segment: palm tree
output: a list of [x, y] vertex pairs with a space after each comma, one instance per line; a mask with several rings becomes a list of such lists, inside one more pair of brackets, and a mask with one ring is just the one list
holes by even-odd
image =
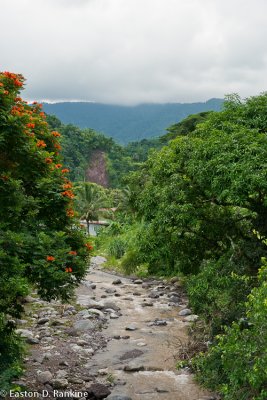
[[82, 186], [77, 187], [77, 207], [81, 218], [86, 220], [88, 235], [89, 233], [89, 229], [90, 221], [98, 221], [100, 216], [103, 215], [103, 211], [100, 209], [106, 206], [107, 200], [107, 196], [103, 188], [93, 183], [86, 182]]

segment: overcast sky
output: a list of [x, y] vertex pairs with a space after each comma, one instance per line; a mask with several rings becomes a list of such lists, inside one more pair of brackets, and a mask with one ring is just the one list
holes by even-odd
[[4, 0], [0, 0], [0, 70], [7, 70], [23, 74], [27, 80], [27, 88], [23, 94], [24, 98], [35, 100], [72, 100], [76, 99], [106, 103], [125, 104], [134, 104], [146, 102], [185, 102], [204, 101], [212, 97], [222, 97], [226, 94], [236, 92], [245, 97], [267, 90], [267, 0]]

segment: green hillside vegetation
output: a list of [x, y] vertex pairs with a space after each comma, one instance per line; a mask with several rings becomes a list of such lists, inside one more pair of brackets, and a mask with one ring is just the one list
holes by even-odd
[[164, 134], [166, 127], [184, 119], [189, 115], [212, 110], [217, 111], [221, 109], [223, 100], [219, 99], [211, 99], [206, 102], [190, 103], [143, 104], [135, 106], [125, 106], [104, 104], [85, 102], [66, 102], [51, 104], [43, 103], [45, 113], [52, 115], [56, 115], [64, 124], [72, 124], [82, 129], [91, 128], [109, 137], [111, 137], [117, 142], [125, 145], [130, 142], [159, 136]]
[[131, 171], [135, 170], [139, 167], [140, 163], [146, 160], [151, 149], [157, 149], [161, 148], [163, 144], [157, 139], [144, 139], [140, 142], [134, 142], [130, 143], [126, 146], [122, 146], [118, 144], [111, 138], [105, 136], [89, 128], [81, 129], [73, 125], [65, 125], [55, 116], [47, 115], [47, 121], [52, 129], [58, 130], [62, 135], [62, 153], [65, 165], [70, 169], [70, 178], [74, 181], [82, 181], [86, 180], [86, 170], [90, 164], [93, 153], [97, 150], [104, 151], [106, 158], [106, 165], [109, 184], [110, 188], [123, 187], [123, 178]]
[[[164, 276], [178, 275], [183, 277], [192, 309], [205, 323], [205, 328], [196, 326], [197, 346], [203, 352], [187, 362], [203, 384], [219, 392], [226, 400], [263, 400], [267, 398], [267, 353], [266, 282], [267, 192], [267, 93], [241, 101], [238, 95], [227, 96], [223, 111], [188, 118], [183, 125], [179, 124], [169, 129], [169, 135], [178, 136], [160, 150], [153, 152], [137, 171], [132, 172], [126, 180], [128, 187], [127, 205], [116, 221], [96, 239], [109, 256], [115, 258], [124, 271]], [[189, 349], [184, 354], [192, 354]]]

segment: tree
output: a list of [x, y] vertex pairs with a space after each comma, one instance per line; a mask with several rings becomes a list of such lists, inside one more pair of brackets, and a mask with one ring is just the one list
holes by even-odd
[[40, 104], [35, 103], [29, 105], [19, 97], [19, 90], [23, 88], [24, 78], [20, 75], [4, 71], [0, 76], [0, 262], [1, 266], [0, 285], [0, 387], [4, 390], [10, 380], [20, 371], [19, 362], [22, 354], [20, 341], [15, 332], [14, 319], [18, 318], [23, 310], [22, 299], [30, 290], [33, 285], [37, 288], [39, 295], [46, 300], [57, 299], [68, 300], [86, 272], [88, 253], [84, 237], [74, 220], [73, 200], [75, 196], [72, 190], [72, 184], [67, 177], [69, 172], [62, 164], [61, 155], [60, 132], [49, 130]]

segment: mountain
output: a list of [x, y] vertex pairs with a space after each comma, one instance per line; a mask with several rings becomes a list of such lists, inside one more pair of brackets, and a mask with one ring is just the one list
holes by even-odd
[[219, 111], [223, 103], [223, 99], [211, 99], [206, 102], [190, 103], [143, 104], [135, 106], [127, 106], [111, 105], [87, 102], [63, 102], [51, 104], [49, 103], [43, 103], [44, 111], [48, 114], [57, 116], [64, 124], [73, 124], [81, 128], [91, 128], [108, 136], [113, 138], [118, 142], [122, 144], [127, 144], [128, 142], [141, 140], [147, 138], [156, 137], [164, 134], [167, 127], [184, 119], [189, 115], [207, 111]]

